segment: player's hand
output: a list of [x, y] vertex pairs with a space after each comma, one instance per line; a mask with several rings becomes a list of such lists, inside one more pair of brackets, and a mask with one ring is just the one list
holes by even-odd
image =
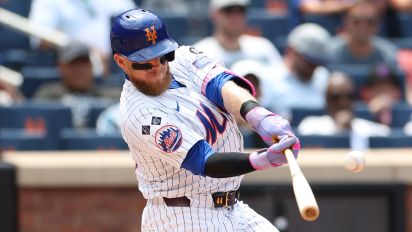
[[[246, 119], [252, 126], [255, 131], [260, 135], [264, 142], [268, 145], [272, 145], [279, 136], [287, 135], [292, 137], [296, 137], [292, 131], [289, 121], [276, 114], [269, 111], [262, 107], [256, 107], [249, 111], [246, 115]], [[299, 149], [300, 145], [299, 140], [296, 140], [296, 144], [295, 149]]]
[[285, 150], [292, 147], [292, 150], [295, 158], [297, 158], [299, 149], [293, 149], [293, 146], [300, 143], [296, 137], [286, 135], [282, 135], [284, 136], [277, 137], [278, 142], [276, 142], [268, 148], [256, 151], [250, 154], [249, 160], [254, 169], [259, 170], [263, 170], [271, 167], [275, 167], [283, 165], [287, 163], [287, 160], [284, 154]]
[[[288, 148], [289, 148], [293, 147], [296, 143], [300, 143], [296, 137], [285, 135], [278, 137], [279, 141], [276, 143], [270, 146], [267, 150], [267, 157], [270, 162], [273, 166], [279, 166], [283, 165], [287, 163], [287, 160], [284, 154], [284, 151]], [[292, 149], [295, 159], [297, 159], [299, 149], [294, 149], [292, 148]]]

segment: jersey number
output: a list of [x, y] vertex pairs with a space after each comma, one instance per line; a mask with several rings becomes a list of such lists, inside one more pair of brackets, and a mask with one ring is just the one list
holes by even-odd
[[200, 104], [203, 109], [203, 113], [199, 110], [197, 110], [196, 114], [202, 123], [206, 131], [206, 141], [211, 145], [213, 145], [216, 141], [217, 137], [217, 133], [222, 134], [226, 129], [227, 123], [227, 119], [225, 115], [221, 113], [219, 114], [223, 117], [222, 123], [220, 123], [214, 114], [207, 106], [202, 103], [200, 103]]

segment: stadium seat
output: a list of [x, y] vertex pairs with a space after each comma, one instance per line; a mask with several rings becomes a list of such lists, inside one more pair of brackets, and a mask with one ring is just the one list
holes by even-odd
[[264, 9], [266, 6], [266, 4], [267, 0], [252, 0], [254, 1], [250, 1], [249, 7], [252, 8]]
[[27, 103], [4, 107], [0, 107], [0, 129], [23, 129], [28, 133], [43, 133], [46, 139], [45, 143], [47, 149], [55, 149], [59, 148], [59, 133], [62, 128], [72, 128], [72, 121], [71, 110], [69, 108], [57, 103], [41, 103], [25, 102]]
[[[365, 83], [369, 74], [370, 74], [372, 70], [371, 71], [372, 66], [368, 65], [351, 65], [341, 64], [339, 65], [329, 65], [328, 68], [332, 71], [339, 71], [345, 73], [351, 77], [354, 82], [355, 86], [355, 89], [360, 89]], [[401, 89], [405, 89], [405, 74], [400, 70], [396, 70], [395, 73], [400, 81], [402, 86], [401, 85]], [[359, 91], [355, 92], [357, 93], [356, 98], [358, 99], [360, 98], [359, 93]]]
[[[405, 102], [400, 103], [396, 104], [395, 104], [392, 109], [393, 121], [392, 119], [391, 127], [396, 128], [403, 128], [406, 123], [412, 119], [412, 106]], [[412, 139], [411, 142], [412, 144]]]
[[292, 111], [292, 116], [291, 125], [292, 127], [296, 127], [300, 124], [303, 119], [309, 116], [319, 116], [327, 114], [327, 112], [323, 109], [302, 108], [301, 108], [292, 108], [291, 113]]
[[318, 24], [327, 30], [331, 35], [335, 35], [341, 30], [342, 24], [342, 16], [340, 15], [314, 15], [308, 14], [303, 16], [304, 23], [305, 22], [309, 22]]
[[402, 37], [412, 37], [412, 13], [407, 13], [403, 12], [405, 13], [399, 13], [399, 15], [398, 16], [400, 25], [399, 25], [401, 32]]
[[46, 150], [47, 146], [46, 145], [46, 139], [45, 134], [41, 133], [33, 133], [20, 129], [0, 129], [0, 149], [3, 150]]
[[375, 121], [373, 113], [369, 111], [367, 104], [363, 102], [356, 102], [354, 106], [354, 112], [356, 117], [362, 118], [371, 121]]
[[276, 38], [272, 41], [275, 46], [278, 50], [281, 55], [284, 55], [285, 53], [285, 51], [287, 47], [287, 36], [280, 36]]
[[301, 135], [297, 134], [297, 135], [300, 140], [302, 148], [349, 148], [350, 146], [350, 138], [349, 134], [327, 135]]
[[[0, 40], [0, 51], [9, 49], [13, 48], [18, 49], [29, 49], [29, 37], [21, 33], [11, 29], [1, 24], [0, 25]], [[11, 11], [21, 16], [28, 17], [31, 5], [31, 0], [9, 0], [7, 1], [0, 1], [0, 7], [7, 10]]]
[[20, 89], [23, 94], [26, 98], [32, 98], [38, 88], [42, 85], [46, 83], [56, 82], [60, 81], [59, 73], [56, 67], [26, 67], [21, 70], [21, 72], [24, 78], [24, 81]]
[[[355, 89], [360, 89], [360, 87], [364, 85], [368, 76], [371, 72], [371, 66], [367, 65], [348, 65], [340, 64], [342, 65], [337, 65], [329, 66], [328, 68], [333, 71], [337, 71], [342, 72], [350, 76], [352, 79], [355, 85]], [[360, 99], [359, 92], [358, 90], [357, 93], [356, 99]]]
[[412, 35], [411, 37], [395, 38], [390, 39], [391, 42], [399, 49], [412, 49]]
[[102, 112], [110, 106], [112, 105], [112, 103], [108, 104], [102, 104], [104, 103], [96, 105], [96, 104], [91, 107], [89, 113], [88, 117], [88, 121], [87, 126], [91, 128], [95, 128], [96, 127], [96, 123], [99, 116]]
[[177, 43], [182, 44], [183, 39], [184, 39], [188, 32], [187, 30], [188, 26], [187, 25], [187, 21], [188, 15], [180, 13], [174, 13], [165, 11], [161, 11], [155, 12], [157, 11], [154, 12], [161, 18], [165, 25], [166, 25], [168, 34], [174, 39]]
[[[292, 116], [291, 125], [292, 127], [296, 127], [300, 124], [303, 119], [309, 116], [319, 116], [327, 114], [326, 110], [324, 109], [299, 108], [292, 108]], [[356, 103], [354, 106], [354, 112], [355, 116], [361, 118], [372, 121], [374, 120], [374, 116], [373, 115], [368, 109], [366, 104], [360, 103]]]
[[120, 134], [116, 135], [98, 135], [94, 129], [86, 129], [82, 130], [70, 129], [64, 129], [60, 134], [62, 149], [67, 150], [123, 150], [128, 149], [127, 145]]
[[22, 16], [27, 17], [28, 17], [31, 5], [32, 0], [7, 0], [5, 1], [0, 1], [0, 7], [13, 12]]
[[279, 37], [288, 35], [289, 31], [289, 26], [288, 24], [289, 20], [287, 15], [275, 14], [267, 12], [265, 9], [252, 9], [248, 11], [247, 16], [248, 24], [251, 30], [259, 32], [260, 34], [268, 39], [274, 43], [275, 39]]
[[388, 136], [387, 137], [375, 136], [369, 138], [369, 147], [372, 148], [404, 148], [406, 147], [411, 148], [412, 146], [412, 136], [405, 135], [401, 130], [393, 130], [393, 132]]
[[143, 0], [133, 0], [136, 5], [139, 6], [140, 6]]
[[9, 49], [18, 49], [27, 50], [30, 48], [29, 41], [29, 37], [21, 33], [4, 26], [0, 24], [0, 36], [1, 34], [0, 38], [0, 51], [3, 52]]

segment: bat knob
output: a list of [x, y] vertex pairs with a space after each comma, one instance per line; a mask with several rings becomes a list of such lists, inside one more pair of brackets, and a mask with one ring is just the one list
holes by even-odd
[[303, 213], [304, 215], [305, 220], [309, 221], [313, 221], [317, 219], [319, 215], [319, 210], [315, 208], [310, 207], [310, 208], [305, 209]]

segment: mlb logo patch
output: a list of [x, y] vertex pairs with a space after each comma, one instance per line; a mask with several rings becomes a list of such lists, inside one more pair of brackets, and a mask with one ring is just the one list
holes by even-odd
[[161, 123], [161, 117], [159, 117], [153, 116], [152, 119], [151, 124], [154, 125], [160, 125]]
[[182, 132], [176, 126], [170, 125], [166, 125], [158, 130], [156, 133], [155, 138], [157, 146], [163, 151], [167, 153], [171, 153], [177, 150], [181, 145], [183, 140], [182, 137]]

